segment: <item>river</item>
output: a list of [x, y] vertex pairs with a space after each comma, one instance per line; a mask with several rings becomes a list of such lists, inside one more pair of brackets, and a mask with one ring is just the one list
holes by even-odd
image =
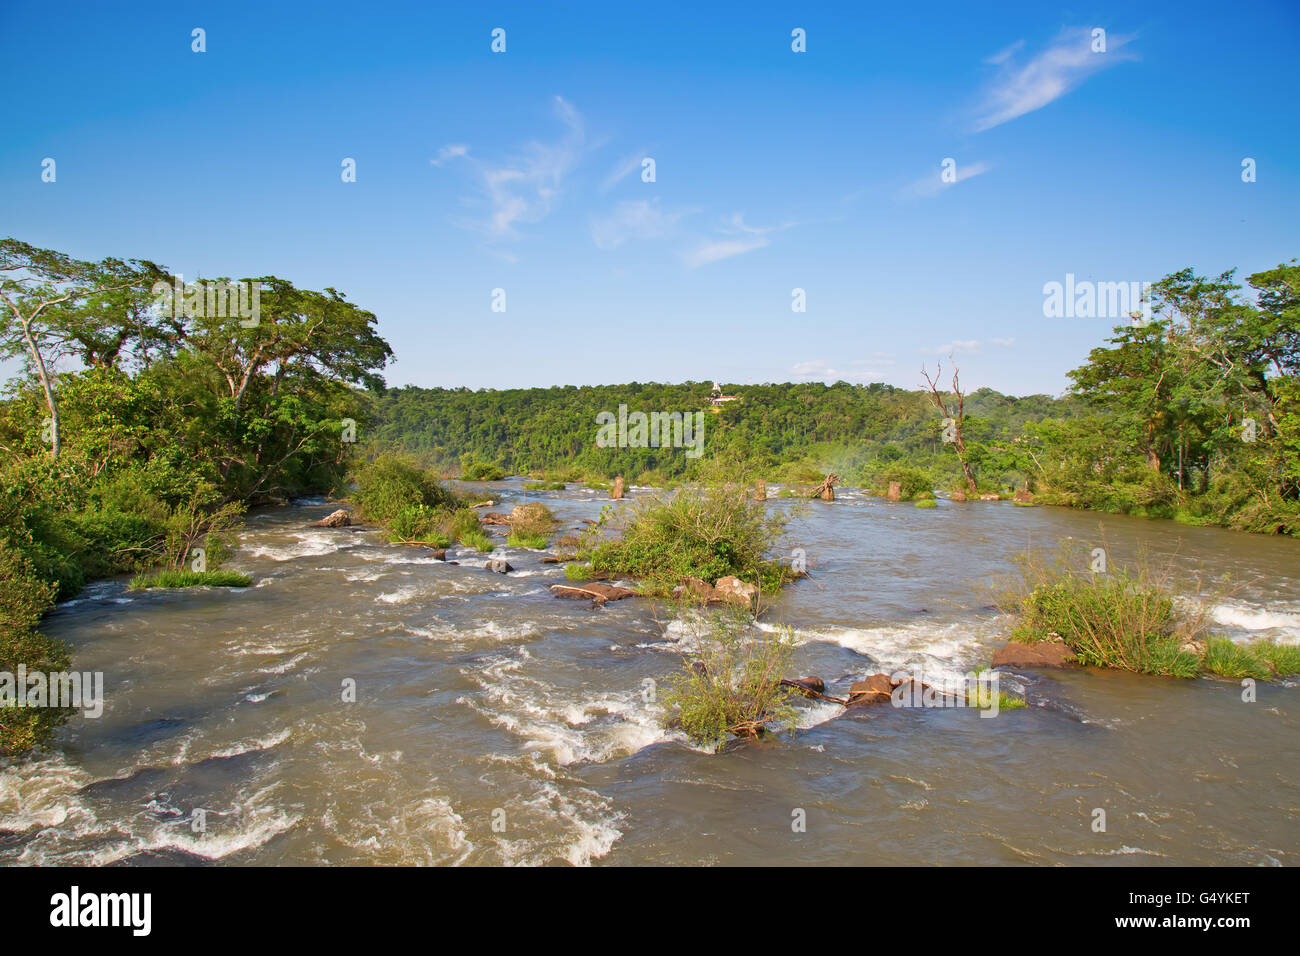
[[[443, 564], [420, 549], [389, 545], [373, 530], [308, 527], [333, 507], [319, 499], [251, 514], [229, 566], [254, 577], [249, 589], [129, 592], [123, 579], [98, 582], [48, 615], [44, 628], [73, 646], [75, 668], [105, 674], [105, 711], [100, 719], [72, 718], [51, 754], [0, 769], [0, 864], [927, 864], [1271, 865], [1300, 863], [1300, 701], [1295, 680], [1260, 684], [1256, 702], [1244, 702], [1237, 681], [1149, 679], [1110, 671], [1005, 674], [1002, 689], [1025, 695], [1030, 706], [983, 720], [975, 710], [870, 707], [842, 717], [837, 704], [802, 702], [798, 732], [709, 754], [662, 726], [662, 708], [644, 690], [681, 668], [680, 628], [638, 598], [597, 608], [552, 597], [547, 587], [565, 578], [537, 552], [498, 547], [515, 570], [506, 576], [487, 570], [483, 557], [454, 547]], [[789, 530], [789, 545], [805, 549], [811, 576], [787, 588], [763, 613], [764, 628], [794, 627], [799, 675], [816, 674], [839, 696], [856, 677], [905, 665], [942, 678], [987, 662], [1007, 631], [982, 586], [1029, 546], [1051, 550], [1068, 537], [1122, 564], [1144, 549], [1208, 576], [1231, 572], [1237, 589], [1214, 608], [1224, 634], [1300, 642], [1300, 544], [1231, 531], [998, 502], [940, 503], [929, 511], [840, 488], [835, 503], [813, 502]], [[612, 503], [594, 491], [529, 492], [512, 480], [476, 486], [507, 510], [521, 501], [544, 500], [571, 531]], [[356, 702], [342, 700], [348, 681], [355, 681]]]

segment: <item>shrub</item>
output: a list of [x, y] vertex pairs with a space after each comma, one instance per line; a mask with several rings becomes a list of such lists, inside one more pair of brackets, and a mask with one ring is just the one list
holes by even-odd
[[573, 562], [566, 565], [564, 571], [566, 579], [576, 582], [583, 582], [591, 579], [593, 572], [591, 565], [589, 564]]
[[[24, 552], [9, 536], [0, 534], [0, 672], [15, 674], [21, 664], [30, 672], [48, 673], [65, 671], [71, 666], [68, 651], [64, 644], [42, 634], [36, 629], [41, 617], [55, 599], [57, 585], [41, 578], [35, 567]], [[71, 716], [72, 710], [51, 707], [23, 708], [0, 706], [0, 756], [19, 756], [48, 744], [57, 728]]]
[[422, 504], [413, 504], [403, 508], [389, 521], [390, 540], [397, 542], [426, 544], [438, 548], [445, 548], [451, 543], [451, 539], [444, 529], [449, 519], [448, 512]]
[[460, 506], [461, 502], [455, 494], [441, 485], [434, 474], [423, 469], [408, 459], [396, 456], [382, 456], [360, 467], [356, 473], [357, 488], [353, 496], [358, 512], [367, 519], [385, 524], [411, 505], [421, 505], [434, 509], [450, 510]]
[[1250, 647], [1240, 645], [1225, 637], [1212, 637], [1206, 643], [1202, 666], [1210, 673], [1227, 678], [1236, 679], [1247, 678], [1268, 679], [1272, 672], [1268, 663], [1260, 658]]
[[490, 552], [494, 550], [494, 546], [486, 535], [480, 530], [468, 533], [459, 536], [458, 540], [466, 546], [484, 553]]
[[505, 477], [505, 471], [500, 465], [476, 460], [472, 455], [466, 455], [461, 458], [461, 479], [468, 481], [493, 481], [500, 480]]
[[562, 491], [566, 489], [566, 483], [561, 481], [536, 481], [527, 483], [523, 486], [525, 490], [542, 491]]
[[1021, 556], [1021, 580], [997, 599], [1003, 610], [1017, 617], [1012, 639], [1028, 643], [1049, 639], [1056, 634], [1073, 650], [1079, 663], [1168, 676], [1194, 677], [1201, 664], [1196, 654], [1181, 649], [1208, 627], [1206, 602], [1197, 602], [1195, 609], [1176, 613], [1171, 583], [1172, 565], [1158, 572], [1142, 561], [1134, 572], [1112, 565], [1108, 573], [1096, 574], [1072, 570], [1089, 566], [1082, 556], [1063, 551], [1054, 564], [1041, 564], [1030, 556]]
[[[731, 574], [766, 591], [774, 591], [793, 576], [789, 567], [767, 559], [789, 517], [776, 511], [769, 514], [762, 503], [752, 501], [747, 485], [729, 484], [684, 487], [667, 497], [652, 497], [631, 502], [629, 506], [604, 510], [600, 522], [586, 533], [593, 570], [642, 579], [642, 593], [655, 596], [669, 595], [675, 585], [690, 577], [713, 581]], [[615, 530], [617, 537], [603, 538], [606, 527]]]
[[512, 547], [518, 547], [541, 550], [547, 548], [548, 540], [547, 536], [538, 534], [530, 534], [523, 532], [512, 532], [507, 539], [507, 543]]
[[557, 521], [553, 513], [546, 505], [539, 502], [532, 502], [515, 506], [508, 518], [511, 531], [527, 536], [540, 536], [544, 540], [555, 528]]
[[695, 653], [684, 661], [682, 669], [671, 681], [664, 701], [687, 736], [697, 744], [717, 748], [730, 736], [752, 736], [763, 732], [767, 724], [775, 722], [786, 725], [793, 732], [795, 710], [790, 702], [794, 692], [780, 683], [790, 670], [796, 643], [789, 628], [771, 636], [751, 628], [736, 614], [720, 613], [705, 619], [697, 628]]
[[914, 507], [921, 508], [937, 508], [937, 502], [933, 499], [922, 499], [916, 501]]

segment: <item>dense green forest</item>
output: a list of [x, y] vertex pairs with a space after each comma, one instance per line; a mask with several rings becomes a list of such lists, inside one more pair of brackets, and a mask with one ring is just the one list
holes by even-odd
[[[244, 280], [233, 294], [224, 279], [168, 294], [172, 279], [161, 266], [141, 260], [82, 261], [11, 239], [0, 241], [0, 357], [23, 356], [27, 374], [12, 382], [0, 409], [0, 672], [64, 670], [67, 650], [35, 629], [53, 600], [71, 597], [90, 579], [128, 572], [183, 568], [195, 583], [212, 583], [238, 517], [248, 505], [340, 488], [349, 465], [349, 420], [365, 428], [364, 388], [376, 388], [391, 350], [375, 330], [376, 318], [331, 289], [316, 293], [271, 276]], [[0, 709], [0, 753], [21, 752], [45, 742], [66, 711], [4, 707]]]
[[[951, 367], [921, 390], [839, 384], [728, 385], [739, 400], [713, 407], [707, 383], [494, 390], [386, 388], [379, 374], [392, 356], [373, 316], [334, 289], [306, 290], [273, 276], [180, 285], [164, 268], [146, 260], [84, 261], [8, 238], [0, 242], [0, 358], [22, 357], [25, 367], [0, 400], [0, 672], [62, 670], [68, 650], [37, 630], [44, 611], [95, 577], [167, 569], [174, 580], [210, 583], [245, 508], [309, 493], [344, 492], [359, 460], [397, 449], [451, 474], [525, 473], [559, 482], [617, 475], [657, 485], [699, 477], [716, 461], [735, 461], [748, 475], [801, 484], [835, 471], [843, 482], [876, 489], [898, 480], [906, 493], [1031, 491], [1038, 502], [1155, 516], [1270, 533], [1300, 532], [1300, 269], [1294, 263], [1251, 275], [1242, 289], [1230, 273], [1207, 279], [1184, 269], [1154, 285], [1151, 322], [1121, 326], [1074, 371], [1067, 396], [1008, 397], [985, 388], [965, 395]], [[678, 447], [627, 447], [599, 440], [599, 415], [621, 408], [647, 413], [700, 413], [704, 422], [702, 457]], [[65, 711], [0, 707], [0, 752], [21, 752], [46, 742]], [[430, 533], [436, 490], [423, 491], [411, 533]], [[463, 539], [478, 529], [452, 528]]]
[[[675, 447], [598, 447], [596, 415], [626, 405], [630, 411], [704, 412], [705, 454], [746, 459], [756, 471], [774, 480], [815, 481], [832, 469], [850, 484], [871, 484], [876, 477], [905, 466], [933, 472], [945, 482], [960, 467], [943, 440], [943, 420], [925, 393], [886, 385], [802, 384], [723, 385], [723, 390], [741, 400], [710, 407], [711, 384], [692, 382], [681, 384], [648, 384], [496, 390], [398, 388], [375, 397], [376, 441], [421, 455], [432, 465], [454, 474], [465, 460], [495, 463], [506, 473], [555, 476], [571, 480], [622, 475], [637, 483], [660, 483], [694, 474], [696, 461]], [[975, 454], [990, 487], [1023, 485], [1019, 457], [1008, 453], [1027, 424], [1047, 419], [1070, 420], [1084, 413], [1085, 405], [1076, 398], [1056, 399], [1041, 394], [1018, 399], [984, 388], [964, 398], [966, 440], [979, 440]]]
[[985, 388], [963, 396], [959, 381], [934, 380], [914, 392], [885, 385], [770, 384], [723, 387], [740, 400], [710, 407], [711, 386], [699, 383], [491, 390], [399, 388], [375, 396], [376, 444], [407, 449], [447, 472], [486, 473], [485, 461], [505, 472], [565, 480], [622, 475], [635, 482], [661, 484], [693, 476], [702, 464], [676, 447], [600, 447], [596, 416], [622, 407], [645, 412], [704, 412], [705, 456], [745, 459], [754, 475], [792, 482], [813, 482], [832, 471], [847, 483], [879, 490], [896, 479], [911, 493], [932, 488], [985, 493], [1029, 489], [1039, 502], [1221, 525], [1266, 533], [1298, 533], [1300, 526], [1300, 268], [1294, 262], [1247, 277], [1248, 294], [1229, 272], [1210, 279], [1183, 269], [1153, 285], [1150, 319], [1122, 325], [1072, 373], [1068, 395], [1015, 398]]

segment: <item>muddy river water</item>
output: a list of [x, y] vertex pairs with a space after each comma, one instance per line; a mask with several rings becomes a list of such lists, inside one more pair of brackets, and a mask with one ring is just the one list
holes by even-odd
[[[1030, 706], [983, 720], [975, 710], [872, 707], [842, 717], [836, 704], [801, 702], [798, 733], [710, 755], [663, 726], [661, 707], [643, 691], [681, 667], [680, 629], [640, 598], [596, 608], [552, 597], [547, 587], [565, 578], [540, 552], [498, 547], [515, 571], [493, 574], [479, 554], [452, 548], [446, 565], [419, 549], [389, 545], [373, 530], [309, 528], [331, 505], [311, 501], [251, 514], [230, 566], [254, 577], [248, 589], [131, 593], [123, 580], [99, 582], [49, 615], [45, 629], [72, 644], [76, 669], [104, 672], [106, 706], [100, 719], [72, 718], [53, 753], [0, 771], [0, 863], [357, 864], [1296, 864], [1300, 859], [1300, 690], [1294, 680], [1259, 685], [1257, 701], [1244, 703], [1238, 682], [1165, 680], [1099, 672], [1005, 673], [1002, 688], [1025, 696]], [[1300, 543], [1222, 530], [989, 501], [922, 509], [844, 489], [834, 504], [815, 503], [790, 527], [789, 546], [804, 548], [812, 576], [786, 589], [763, 614], [764, 627], [794, 627], [799, 673], [821, 675], [836, 696], [862, 675], [904, 666], [943, 678], [988, 662], [1007, 630], [980, 585], [1028, 546], [1050, 549], [1069, 537], [1122, 563], [1144, 548], [1207, 575], [1233, 574], [1237, 589], [1213, 608], [1219, 628], [1232, 637], [1300, 641]], [[593, 491], [526, 492], [517, 480], [482, 486], [504, 509], [541, 499], [573, 530], [611, 503]], [[1094, 830], [1097, 808], [1106, 813], [1105, 832]]]

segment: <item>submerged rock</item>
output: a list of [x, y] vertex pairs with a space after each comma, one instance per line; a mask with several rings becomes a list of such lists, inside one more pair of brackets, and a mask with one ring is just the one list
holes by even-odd
[[1012, 641], [997, 651], [992, 658], [992, 667], [1021, 668], [1062, 668], [1075, 666], [1073, 659], [1073, 652], [1066, 644], [1050, 641], [1042, 641], [1034, 643], [1025, 643]]
[[347, 509], [338, 509], [320, 520], [313, 523], [312, 527], [325, 527], [329, 528], [346, 527], [352, 525], [351, 514]]
[[489, 560], [486, 567], [493, 572], [504, 574], [513, 571], [513, 568], [506, 560], [498, 558]]

